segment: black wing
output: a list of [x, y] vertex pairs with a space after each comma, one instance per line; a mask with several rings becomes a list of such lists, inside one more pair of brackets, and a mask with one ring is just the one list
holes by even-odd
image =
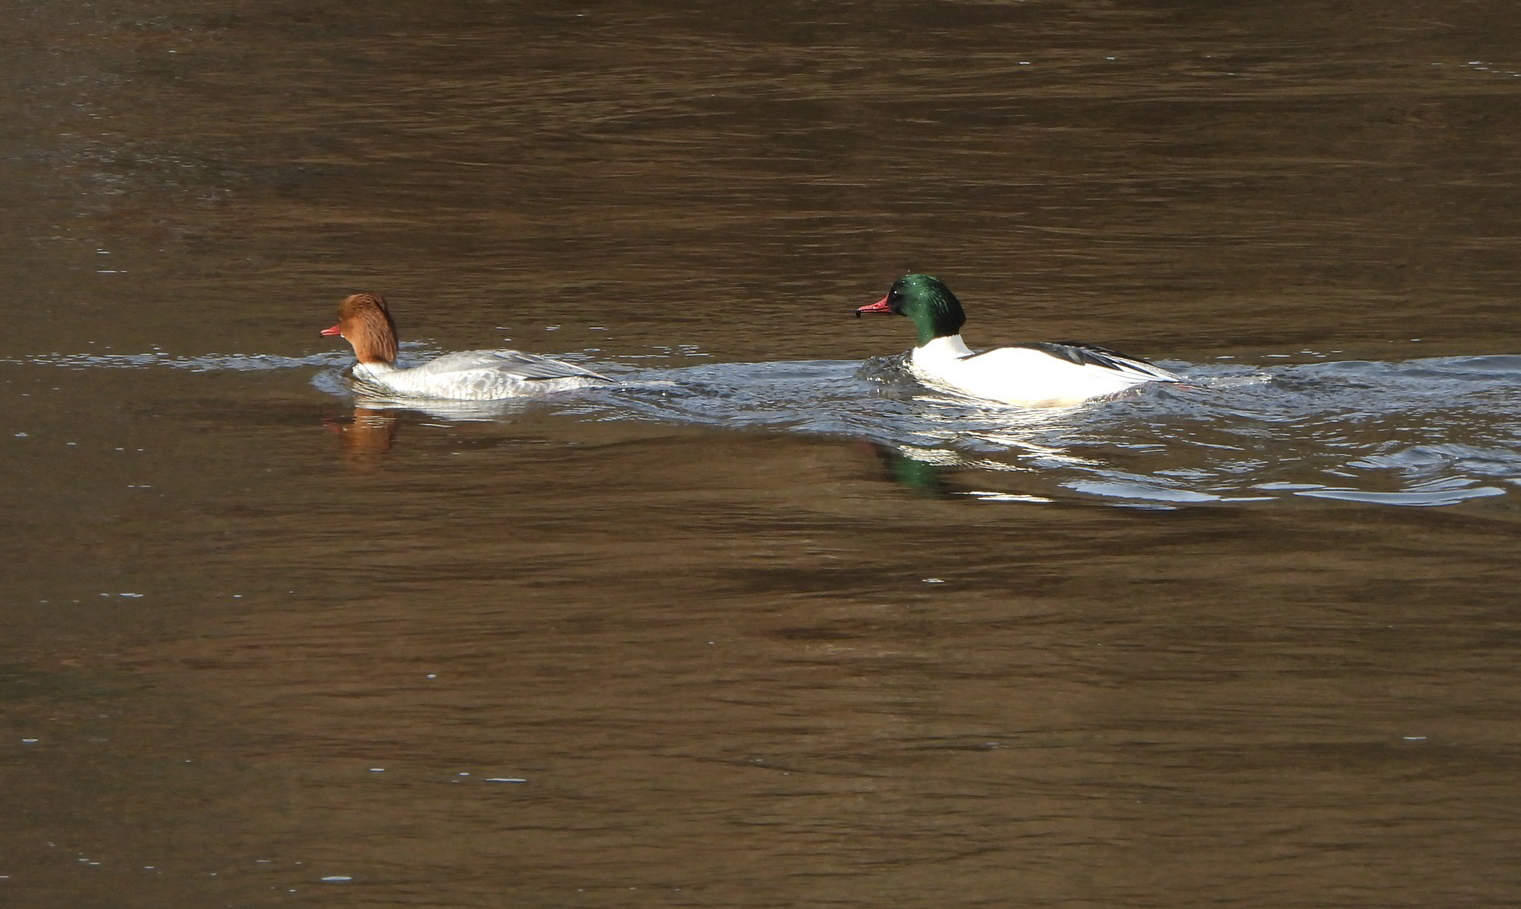
[[1146, 360], [1121, 353], [1098, 345], [1074, 341], [1030, 342], [1008, 346], [1038, 350], [1051, 356], [1067, 360], [1079, 366], [1094, 366], [1126, 373], [1139, 374], [1163, 381], [1180, 381], [1178, 377]]

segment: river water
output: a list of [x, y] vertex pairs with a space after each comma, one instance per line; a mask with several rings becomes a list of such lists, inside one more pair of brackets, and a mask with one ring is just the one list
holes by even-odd
[[[0, 636], [0, 903], [44, 909], [188, 906], [1513, 906], [1521, 896], [1521, 271], [1521, 23], [1508, 3], [929, 2], [748, 4], [104, 0], [5, 6], [0, 166], [5, 635]], [[969, 344], [1077, 337], [1157, 360], [1189, 381], [1104, 404], [1034, 413], [936, 397], [903, 376], [904, 320], [850, 318], [906, 270], [939, 274], [967, 303]], [[410, 357], [504, 345], [574, 360], [618, 378], [618, 386], [502, 405], [421, 407], [353, 395], [347, 346], [319, 336], [345, 294], [385, 293]]]

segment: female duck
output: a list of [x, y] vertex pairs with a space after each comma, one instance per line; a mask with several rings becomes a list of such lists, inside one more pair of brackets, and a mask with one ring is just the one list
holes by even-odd
[[491, 400], [565, 390], [614, 381], [576, 365], [513, 350], [474, 350], [447, 354], [413, 368], [397, 367], [398, 342], [395, 325], [382, 296], [359, 292], [344, 299], [338, 309], [339, 323], [319, 333], [324, 336], [341, 336], [351, 344], [358, 361], [351, 372], [357, 385], [366, 391], [403, 397], [457, 400]]
[[1068, 406], [1115, 394], [1147, 382], [1181, 382], [1177, 376], [1146, 361], [1097, 346], [1075, 342], [1034, 342], [973, 353], [959, 335], [966, 318], [959, 302], [944, 283], [929, 275], [911, 274], [900, 278], [881, 301], [857, 308], [855, 313], [892, 313], [909, 317], [917, 327], [918, 339], [909, 359], [910, 371], [922, 382], [972, 397], [1021, 406]]

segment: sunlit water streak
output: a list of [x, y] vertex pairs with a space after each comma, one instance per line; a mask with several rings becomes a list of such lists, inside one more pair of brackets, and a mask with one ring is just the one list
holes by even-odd
[[267, 371], [316, 366], [329, 366], [340, 361], [332, 354], [322, 354], [304, 357], [288, 357], [268, 355], [209, 354], [190, 357], [177, 357], [162, 351], [155, 350], [146, 353], [134, 354], [55, 354], [32, 357], [25, 360], [0, 360], [0, 362], [20, 362], [61, 367], [74, 370], [166, 368], [194, 372], [234, 372]]
[[[619, 386], [508, 402], [418, 402], [359, 397], [364, 408], [416, 410], [444, 420], [504, 420], [533, 407], [585, 420], [657, 422], [748, 430], [792, 432], [866, 441], [874, 446], [889, 478], [925, 492], [1000, 502], [1042, 502], [1083, 499], [1152, 507], [1312, 498], [1379, 504], [1433, 506], [1516, 493], [1521, 485], [1521, 356], [1503, 355], [1396, 361], [1332, 361], [1257, 367], [1240, 364], [1164, 364], [1187, 377], [1189, 386], [1148, 385], [1125, 398], [1072, 408], [1037, 410], [991, 406], [934, 393], [907, 376], [900, 356], [857, 361], [790, 361], [651, 368], [583, 361], [620, 379]], [[29, 361], [71, 368], [172, 368], [200, 372], [319, 368], [313, 384], [334, 395], [353, 395], [343, 375], [349, 359], [337, 352], [297, 358], [229, 355], [175, 358], [157, 352], [139, 355], [58, 355]]]

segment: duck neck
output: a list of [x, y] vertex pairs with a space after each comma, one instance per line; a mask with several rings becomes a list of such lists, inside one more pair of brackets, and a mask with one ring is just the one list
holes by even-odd
[[383, 376], [401, 370], [394, 363], [381, 360], [367, 361], [358, 361], [352, 369], [353, 374], [373, 377]]
[[974, 353], [964, 342], [960, 334], [955, 334], [935, 336], [927, 340], [921, 340], [916, 349], [916, 353], [927, 355], [940, 359], [957, 359], [970, 356]]

